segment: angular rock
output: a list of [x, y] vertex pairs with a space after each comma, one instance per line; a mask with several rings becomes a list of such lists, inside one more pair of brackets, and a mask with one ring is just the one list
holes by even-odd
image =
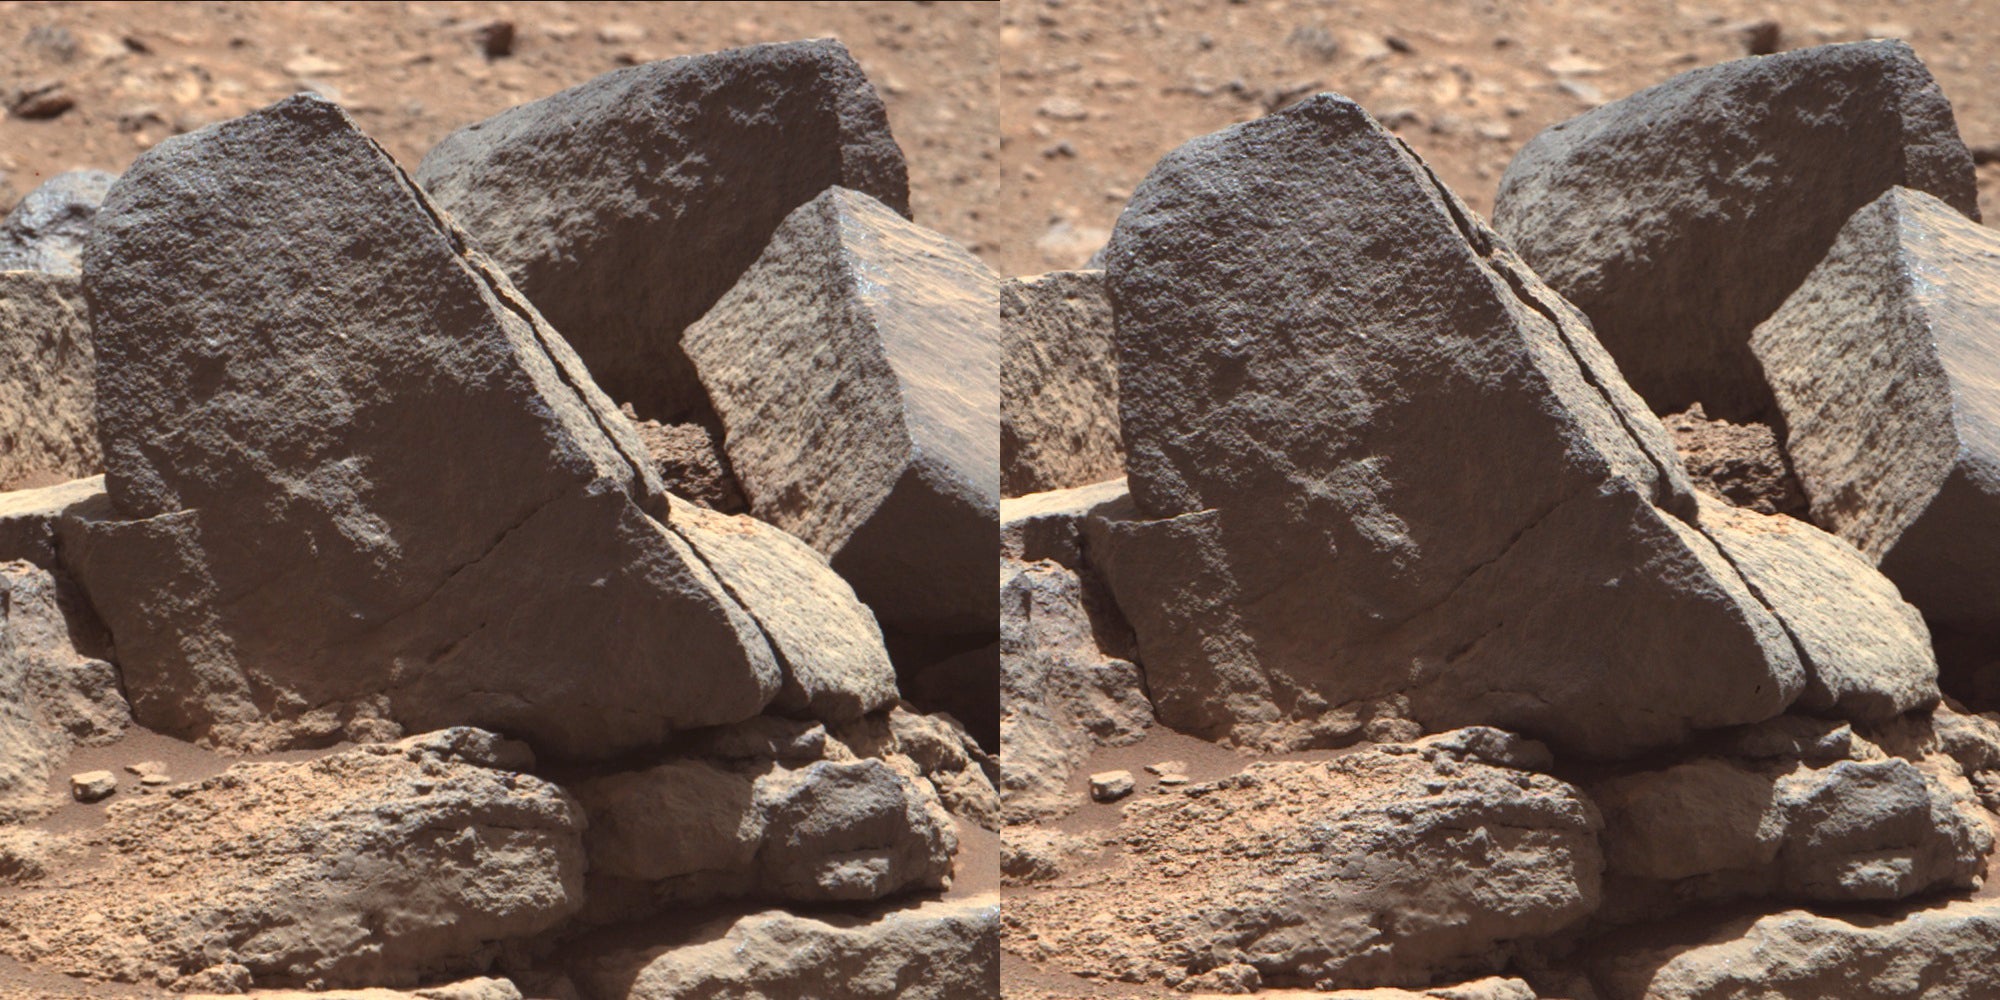
[[1802, 519], [1809, 517], [1806, 499], [1771, 427], [1757, 422], [1737, 423], [1708, 419], [1702, 407], [1697, 403], [1684, 412], [1663, 417], [1663, 423], [1672, 435], [1686, 471], [1698, 489], [1736, 505], [1767, 514], [1783, 514]]
[[417, 168], [416, 179], [568, 340], [605, 391], [649, 419], [676, 420], [706, 410], [703, 392], [679, 347], [680, 334], [728, 292], [791, 211], [833, 185], [863, 192], [907, 216], [907, 172], [878, 96], [840, 41], [818, 40], [753, 46], [622, 69], [455, 131], [429, 152]]
[[105, 503], [104, 479], [101, 475], [40, 488], [0, 493], [0, 561], [25, 561], [46, 569], [58, 569], [57, 540], [60, 520], [74, 507], [87, 502]]
[[[49, 790], [51, 779], [77, 745], [104, 745], [119, 738], [129, 721], [129, 710], [120, 689], [118, 671], [102, 657], [109, 655], [108, 637], [75, 590], [48, 570], [23, 562], [0, 563], [0, 690], [6, 693], [0, 700], [0, 822], [28, 821], [52, 811], [60, 802]], [[111, 789], [100, 789], [95, 781], [75, 796], [84, 801], [97, 801], [116, 788], [115, 778], [104, 772]]]
[[1009, 948], [1026, 958], [1102, 978], [1175, 984], [1222, 964], [1248, 964], [1266, 987], [1428, 986], [1440, 971], [1498, 967], [1518, 940], [1553, 934], [1582, 920], [1597, 906], [1601, 866], [1598, 813], [1576, 789], [1553, 778], [1464, 759], [1439, 748], [1390, 745], [1316, 762], [1256, 763], [1239, 775], [1127, 804], [1117, 834], [1123, 850], [1098, 877], [1071, 879], [1008, 902]]
[[94, 803], [112, 796], [117, 791], [117, 780], [115, 775], [107, 770], [96, 770], [70, 775], [71, 796], [77, 801], [84, 803]]
[[1090, 556], [1135, 627], [1153, 701], [1163, 723], [1201, 735], [1263, 746], [1311, 745], [1329, 708], [1407, 694], [1412, 718], [1432, 729], [1487, 723], [1524, 731], [1571, 751], [1609, 757], [1676, 742], [1695, 729], [1751, 722], [1778, 714], [1804, 686], [1804, 671], [1780, 624], [1696, 524], [1694, 495], [1665, 431], [1624, 384], [1583, 317], [1546, 287], [1401, 144], [1351, 102], [1330, 93], [1187, 144], [1163, 159], [1123, 212], [1106, 258], [1116, 324], [1131, 510], [1100, 509], [1090, 518]]
[[102, 470], [94, 406], [93, 336], [78, 280], [73, 274], [54, 274], [37, 271], [0, 271], [0, 491], [46, 486], [94, 474]]
[[1730, 420], [1759, 419], [1771, 401], [1748, 347], [1749, 337], [1817, 265], [1850, 215], [1894, 185], [1928, 191], [1968, 217], [1978, 218], [1974, 172], [1947, 100], [1908, 44], [1880, 40], [1804, 49], [1695, 70], [1547, 129], [1528, 142], [1505, 171], [1495, 203], [1494, 226], [1547, 283], [1585, 313], [1627, 380], [1659, 413], [1678, 412], [1699, 401], [1710, 415]]
[[1092, 773], [1089, 778], [1089, 789], [1092, 800], [1102, 803], [1114, 802], [1131, 794], [1135, 786], [1134, 776], [1127, 769]]
[[1075, 809], [1083, 799], [1071, 786], [1071, 777], [1097, 747], [1127, 745], [1142, 739], [1154, 718], [1140, 671], [1131, 661], [1104, 653], [1085, 587], [1075, 572], [1054, 562], [1023, 564], [1009, 561], [1002, 564], [1001, 725], [1003, 814], [1010, 823], [1057, 816]]
[[1055, 272], [1003, 282], [1000, 293], [1002, 359], [1000, 367], [1002, 492], [1007, 497], [1078, 487], [1118, 477], [1123, 473], [1123, 455], [1118, 426], [1118, 405], [1113, 321], [1100, 270]]
[[1974, 899], [1900, 910], [1888, 916], [1844, 917], [1797, 910], [1730, 922], [1704, 941], [1635, 944], [1594, 958], [1592, 978], [1604, 1000], [1731, 1000], [1752, 995], [1763, 1000], [1819, 1000], [1830, 997], [1887, 998], [1902, 1000], [1973, 1000], [1991, 992], [1991, 970], [2000, 959], [2000, 900]]
[[[748, 506], [723, 454], [720, 435], [696, 423], [663, 424], [635, 418], [635, 426], [665, 488], [670, 492], [709, 509], [724, 513], [745, 513]], [[620, 408], [629, 418], [635, 415], [628, 405]]]
[[721, 918], [694, 929], [683, 941], [643, 950], [616, 951], [589, 959], [576, 976], [589, 995], [645, 1000], [722, 1000], [740, 997], [840, 997], [844, 1000], [999, 1000], [999, 898], [989, 895], [959, 900], [934, 900], [899, 909], [879, 909], [857, 914], [796, 915], [779, 910]]
[[943, 237], [914, 225], [865, 194], [835, 187], [792, 212], [739, 282], [682, 339], [725, 429], [728, 458], [755, 515], [795, 534], [827, 557], [886, 626], [924, 634], [990, 633], [994, 622], [997, 501], [999, 493], [997, 279], [981, 262]]
[[1003, 499], [1000, 506], [1001, 549], [1003, 558], [1024, 562], [1051, 560], [1078, 571], [1086, 569], [1083, 545], [1085, 519], [1096, 507], [1125, 500], [1128, 495], [1126, 480], [1121, 477], [1091, 485]]
[[878, 757], [931, 783], [947, 810], [992, 831], [1000, 827], [1001, 800], [995, 787], [1000, 769], [996, 757], [984, 750], [964, 727], [947, 716], [922, 714], [906, 703], [900, 703], [885, 713], [877, 713], [837, 731], [840, 741], [862, 757]]
[[95, 215], [117, 176], [101, 170], [74, 170], [54, 176], [24, 196], [0, 223], [0, 271], [28, 270], [71, 275], [80, 274], [82, 251]]
[[77, 835], [102, 853], [101, 860], [58, 879], [28, 884], [0, 901], [0, 952], [67, 974], [129, 982], [152, 981], [163, 966], [188, 978], [228, 960], [246, 967], [260, 986], [413, 986], [423, 978], [477, 971], [491, 942], [533, 935], [557, 925], [582, 905], [582, 811], [561, 789], [531, 776], [492, 768], [512, 761], [490, 734], [455, 729], [394, 744], [366, 745], [308, 762], [239, 764], [214, 778], [110, 805], [104, 826]]
[[[753, 717], [782, 690], [787, 669], [758, 623], [779, 609], [749, 610], [697, 555], [628, 422], [595, 387], [565, 343], [338, 107], [301, 95], [245, 117], [164, 142], [142, 157], [106, 200], [85, 256], [85, 287], [97, 326], [101, 431], [107, 451], [108, 508], [64, 520], [65, 557], [113, 631], [137, 718], [154, 728], [243, 748], [292, 746], [384, 731], [384, 721], [416, 729], [471, 722], [526, 738], [555, 757], [602, 757], [657, 744], [677, 731]], [[785, 613], [837, 622], [853, 614], [819, 599], [839, 586], [825, 579]]]
[[1787, 427], [1785, 445], [1808, 497], [1814, 521], [1856, 545], [1932, 622], [1983, 634], [2000, 632], [2000, 544], [1992, 527], [2000, 524], [2000, 489], [1987, 469], [2000, 455], [2000, 401], [1991, 389], [2000, 339], [2000, 236], [1960, 215], [1956, 204], [1897, 187], [1853, 213], [1818, 266], [1750, 339]]

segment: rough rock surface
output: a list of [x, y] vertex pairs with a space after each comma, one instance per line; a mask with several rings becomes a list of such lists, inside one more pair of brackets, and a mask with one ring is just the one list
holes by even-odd
[[72, 275], [80, 273], [82, 250], [96, 212], [118, 176], [101, 170], [74, 170], [54, 176], [24, 196], [0, 224], [0, 271], [29, 270]]
[[1990, 994], [1994, 964], [2000, 962], [2000, 900], [1976, 899], [1902, 910], [1886, 917], [1822, 915], [1796, 910], [1735, 922], [1716, 930], [1708, 940], [1691, 944], [1636, 946], [1597, 959], [1592, 975], [1604, 1000], [1820, 1000], [1834, 996], [1880, 1000], [1973, 1000]]
[[879, 98], [845, 48], [833, 39], [746, 47], [631, 67], [508, 111], [450, 134], [422, 159], [416, 179], [574, 346], [600, 386], [650, 419], [675, 420], [706, 409], [703, 393], [678, 346], [679, 335], [728, 291], [791, 211], [833, 185], [862, 191], [907, 216], [907, 174]]
[[1124, 211], [1106, 257], [1119, 332], [1120, 390], [1132, 513], [1091, 517], [1091, 554], [1136, 630], [1151, 694], [1162, 721], [1195, 734], [1266, 746], [1314, 741], [1309, 725], [1329, 708], [1406, 691], [1416, 720], [1433, 729], [1481, 722], [1517, 728], [1584, 754], [1615, 755], [1675, 742], [1694, 729], [1750, 722], [1779, 713], [1804, 686], [1804, 671], [1780, 624], [1694, 523], [1695, 498], [1665, 430], [1621, 380], [1583, 318], [1540, 282], [1398, 141], [1346, 98], [1320, 94], [1273, 115], [1190, 142], [1164, 158]]
[[727, 455], [756, 516], [782, 527], [826, 555], [886, 626], [928, 634], [991, 632], [994, 624], [997, 502], [999, 497], [997, 278], [975, 258], [943, 237], [914, 225], [863, 193], [835, 187], [792, 212], [737, 285], [684, 334], [683, 343], [724, 426]]
[[1004, 282], [1000, 294], [1002, 360], [1000, 365], [1002, 491], [1007, 497], [1077, 487], [1118, 477], [1124, 469], [1119, 429], [1113, 321], [1100, 270], [1054, 272]]
[[59, 880], [31, 883], [0, 898], [0, 951], [72, 975], [165, 985], [226, 962], [242, 965], [263, 986], [409, 986], [428, 976], [477, 971], [491, 942], [536, 934], [560, 922], [582, 905], [582, 812], [560, 788], [514, 770], [528, 762], [521, 747], [476, 730], [454, 728], [390, 744], [366, 745], [305, 763], [242, 763], [211, 779], [110, 805], [104, 826], [76, 834], [97, 850], [100, 860]]
[[635, 417], [634, 426], [666, 490], [715, 511], [732, 514], [747, 512], [748, 506], [724, 455], [719, 435], [698, 423], [663, 424], [655, 421], [637, 420], [630, 406], [620, 408], [629, 417]]
[[[478, 977], [449, 984], [406, 991], [376, 988], [321, 991], [299, 990], [254, 990], [246, 994], [253, 1000], [522, 1000], [522, 992], [506, 978]], [[185, 994], [187, 1000], [219, 1000], [246, 995], [241, 993], [194, 993]]]
[[1732, 420], [1759, 418], [1771, 400], [1747, 346], [1752, 329], [1774, 311], [1818, 263], [1849, 215], [1895, 184], [1931, 192], [1967, 216], [1978, 217], [1974, 171], [1948, 103], [1910, 46], [1900, 41], [1871, 41], [1810, 48], [1695, 70], [1545, 130], [1525, 145], [1500, 180], [1493, 225], [1548, 284], [1584, 311], [1625, 377], [1658, 413], [1677, 412], [1698, 401], [1714, 416]]
[[38, 488], [0, 493], [0, 561], [26, 561], [52, 570], [60, 566], [57, 547], [61, 521], [71, 509], [83, 504], [100, 505], [106, 502], [103, 476], [99, 475]]
[[946, 716], [922, 714], [906, 703], [899, 703], [888, 710], [839, 728], [835, 734], [843, 744], [862, 757], [877, 757], [929, 782], [948, 811], [990, 830], [999, 829], [1001, 804], [996, 786], [1000, 771], [998, 760], [981, 747], [964, 726]]
[[1001, 549], [1003, 558], [1025, 562], [1051, 560], [1081, 572], [1088, 565], [1084, 552], [1085, 520], [1093, 510], [1102, 504], [1129, 503], [1126, 480], [1120, 477], [1091, 485], [1003, 499], [1000, 506]]
[[27, 271], [0, 271], [0, 491], [42, 486], [92, 475], [102, 470], [94, 406], [93, 338], [84, 300], [75, 275]]
[[25, 562], [0, 563], [0, 692], [0, 807], [0, 821], [17, 822], [52, 811], [61, 801], [49, 793], [50, 777], [63, 765], [73, 747], [113, 742], [130, 721], [116, 668], [102, 657], [110, 655], [108, 638], [80, 595], [50, 571]]
[[1814, 521], [1848, 540], [1879, 566], [1931, 621], [1984, 634], [2000, 629], [2000, 502], [2000, 486], [1992, 467], [2000, 458], [2000, 389], [1996, 389], [1995, 351], [2000, 343], [2000, 236], [1958, 214], [1957, 205], [1898, 187], [1853, 213], [1820, 264], [1750, 340], [1786, 423], [1786, 448], [1808, 496]]
[[637, 1000], [769, 1000], [835, 996], [848, 1000], [984, 1000], [999, 997], [999, 898], [989, 895], [852, 914], [796, 915], [777, 910], [718, 920], [693, 931], [686, 941], [644, 950], [614, 952], [589, 960], [576, 977], [588, 996]]
[[1073, 810], [1082, 800], [1072, 788], [1071, 776], [1097, 747], [1130, 744], [1144, 737], [1154, 718], [1140, 671], [1130, 660], [1105, 653], [1096, 623], [1104, 617], [1075, 571], [1051, 561], [1026, 564], [1009, 561], [1001, 565], [1001, 752], [1003, 812], [1009, 823], [1054, 816]]
[[1007, 947], [1025, 958], [1106, 978], [1175, 984], [1227, 965], [1249, 965], [1264, 984], [1327, 988], [1427, 985], [1454, 972], [1496, 968], [1515, 939], [1552, 934], [1580, 921], [1597, 906], [1601, 866], [1597, 812], [1575, 788], [1553, 778], [1485, 763], [1478, 755], [1433, 744], [1384, 746], [1318, 762], [1256, 763], [1238, 775], [1128, 804], [1118, 833], [1123, 852], [1109, 865], [1056, 882], [1007, 909]]
[[1686, 472], [1698, 489], [1736, 505], [1765, 514], [1783, 514], [1802, 519], [1809, 517], [1805, 495], [1780, 446], [1775, 433], [1768, 425], [1754, 422], [1737, 423], [1709, 419], [1699, 403], [1661, 420], [1672, 435]]
[[[64, 546], [72, 568], [113, 631], [136, 718], [154, 728], [243, 747], [282, 746], [385, 733], [383, 719], [412, 728], [473, 723], [524, 737], [557, 757], [598, 757], [655, 744], [677, 730], [750, 718], [778, 695], [787, 671], [757, 619], [691, 549], [629, 423], [593, 385], [566, 344], [341, 110], [303, 95], [247, 116], [164, 142], [137, 161], [101, 210], [85, 259], [85, 288], [96, 325], [109, 509], [64, 521]], [[802, 600], [787, 613], [839, 617], [847, 611]]]

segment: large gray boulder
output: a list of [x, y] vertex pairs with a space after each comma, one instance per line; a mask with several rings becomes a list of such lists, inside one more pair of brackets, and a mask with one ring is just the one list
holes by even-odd
[[[761, 596], [731, 589], [701, 557], [705, 527], [670, 506], [629, 421], [596, 388], [569, 347], [341, 110], [308, 95], [163, 143], [141, 158], [108, 197], [85, 255], [85, 287], [97, 329], [100, 428], [107, 455], [107, 503], [73, 510], [62, 526], [64, 556], [113, 632], [136, 719], [154, 728], [242, 748], [277, 747], [464, 723], [509, 732], [560, 758], [602, 757], [656, 744], [679, 730], [747, 719], [790, 690], [789, 706], [845, 714], [880, 697], [880, 674], [865, 663], [811, 664], [810, 656], [869, 658], [867, 617], [816, 559], [791, 563], [814, 586], [793, 588], [788, 607], [751, 609]], [[854, 640], [808, 649], [793, 614]], [[827, 696], [821, 682], [845, 676], [866, 681], [853, 698]], [[757, 558], [793, 557], [763, 545]]]
[[1002, 409], [1001, 432], [1002, 489], [1008, 497], [1082, 486], [1118, 477], [1123, 471], [1122, 446], [1119, 433], [1114, 328], [1101, 270], [1058, 271], [1004, 282], [1000, 294], [1002, 357], [1000, 373]]
[[94, 408], [93, 337], [78, 279], [72, 274], [55, 274], [38, 271], [0, 271], [0, 491], [45, 486], [94, 474], [102, 470]]
[[1494, 226], [1548, 284], [1586, 313], [1627, 380], [1659, 414], [1677, 412], [1699, 401], [1710, 416], [1738, 420], [1759, 417], [1771, 401], [1747, 346], [1752, 329], [1774, 311], [1817, 264], [1850, 214], [1895, 184], [1927, 191], [1970, 218], [1978, 218], [1974, 171], [1945, 96], [1907, 43], [1881, 40], [1803, 49], [1695, 70], [1547, 129], [1528, 142], [1505, 171], [1495, 202]]
[[1625, 385], [1582, 316], [1546, 287], [1401, 144], [1350, 101], [1320, 94], [1277, 114], [1192, 141], [1164, 158], [1127, 205], [1106, 255], [1117, 328], [1130, 506], [1101, 505], [1088, 521], [1089, 551], [1133, 625], [1156, 711], [1172, 727], [1247, 744], [1293, 746], [1322, 739], [1312, 725], [1333, 707], [1406, 694], [1416, 720], [1432, 728], [1485, 723], [1521, 729], [1571, 750], [1607, 757], [1672, 743], [1696, 729], [1751, 722], [1780, 713], [1806, 687], [1806, 667], [1783, 625], [1701, 529], [1694, 495], [1665, 430]]
[[2000, 631], [2000, 449], [2000, 251], [2000, 236], [1968, 219], [1953, 204], [1898, 186], [1853, 213], [1818, 266], [1749, 341], [1770, 385], [1786, 428], [1785, 445], [1807, 495], [1814, 521], [1850, 542], [1872, 561], [1934, 622], [1981, 634]]
[[72, 275], [80, 274], [82, 250], [96, 212], [118, 176], [101, 170], [85, 169], [58, 174], [26, 194], [0, 223], [0, 271], [27, 270]]
[[263, 986], [410, 986], [427, 977], [474, 971], [490, 957], [491, 942], [534, 935], [562, 922], [583, 904], [583, 812], [560, 788], [519, 771], [532, 763], [519, 747], [477, 730], [456, 728], [389, 744], [366, 745], [307, 762], [237, 764], [217, 777], [110, 805], [104, 825], [77, 834], [99, 859], [91, 865], [8, 892], [0, 905], [0, 951], [43, 967], [88, 978], [135, 982], [189, 978], [222, 963], [240, 964]]
[[984, 264], [940, 234], [918, 227], [864, 193], [834, 187], [792, 212], [736, 286], [684, 334], [683, 344], [726, 430], [725, 449], [755, 515], [801, 538], [824, 555], [887, 627], [928, 634], [990, 633], [994, 626], [999, 484], [997, 278]]
[[866, 193], [907, 216], [907, 172], [877, 93], [838, 40], [818, 40], [752, 46], [622, 69], [458, 130], [441, 140], [416, 169], [418, 182], [574, 346], [597, 381], [616, 400], [633, 403], [644, 418], [670, 420], [705, 410], [703, 393], [678, 345], [682, 330], [703, 315], [738, 279], [791, 211], [835, 184]]
[[31, 820], [54, 810], [62, 801], [51, 792], [51, 780], [76, 747], [114, 743], [131, 720], [116, 668], [105, 659], [110, 653], [108, 636], [76, 589], [49, 570], [26, 562], [0, 562], [0, 823]]

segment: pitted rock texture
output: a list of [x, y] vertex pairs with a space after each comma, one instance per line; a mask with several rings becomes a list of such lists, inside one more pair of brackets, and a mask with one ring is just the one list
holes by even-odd
[[1752, 329], [1771, 315], [1820, 261], [1849, 215], [1896, 184], [1929, 192], [1970, 218], [1978, 216], [1973, 166], [1947, 101], [1913, 50], [1902, 41], [1880, 40], [1803, 49], [1697, 69], [1543, 131], [1526, 144], [1505, 171], [1495, 203], [1494, 224], [1547, 283], [1585, 313], [1627, 380], [1660, 414], [1702, 403], [1711, 416], [1731, 420], [1759, 419], [1772, 402], [1748, 346]]
[[875, 89], [838, 40], [821, 39], [747, 47], [629, 67], [455, 131], [424, 156], [415, 177], [567, 339], [608, 394], [652, 420], [679, 420], [706, 410], [704, 394], [678, 344], [682, 331], [709, 310], [751, 264], [789, 213], [833, 185], [864, 192], [907, 217], [907, 171]]
[[748, 507], [723, 452], [720, 434], [697, 423], [663, 423], [638, 419], [629, 404], [620, 410], [634, 419], [638, 434], [665, 488], [671, 493], [718, 512], [733, 514], [747, 512]]
[[1119, 432], [1114, 328], [1101, 270], [1053, 272], [1004, 282], [1000, 294], [1002, 357], [1000, 373], [1002, 489], [1005, 495], [1014, 496], [1077, 487], [1118, 477], [1123, 473], [1123, 451]]
[[96, 424], [92, 329], [76, 275], [28, 271], [0, 271], [0, 491], [47, 486], [96, 474], [103, 469]]
[[17, 822], [36, 818], [54, 810], [62, 801], [49, 792], [50, 781], [75, 747], [110, 743], [119, 737], [131, 720], [116, 668], [104, 658], [111, 654], [109, 638], [80, 593], [66, 580], [46, 569], [24, 562], [0, 562], [0, 698], [0, 821]]
[[1673, 436], [1684, 466], [1696, 488], [1740, 507], [1745, 507], [1764, 514], [1783, 514], [1804, 520], [1809, 516], [1805, 495], [1771, 426], [1755, 422], [1737, 423], [1709, 419], [1699, 403], [1682, 412], [1663, 416], [1663, 423]]
[[80, 273], [82, 249], [97, 211], [117, 176], [101, 170], [73, 170], [54, 176], [25, 195], [0, 223], [0, 271], [29, 270], [75, 276]]

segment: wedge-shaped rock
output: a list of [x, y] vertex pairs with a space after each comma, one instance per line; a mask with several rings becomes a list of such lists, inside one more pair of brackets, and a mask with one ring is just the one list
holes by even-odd
[[1499, 967], [1511, 942], [1555, 933], [1583, 919], [1597, 906], [1601, 866], [1597, 812], [1574, 787], [1550, 777], [1495, 765], [1445, 745], [1397, 743], [1320, 762], [1255, 763], [1239, 775], [1128, 804], [1118, 833], [1123, 849], [1101, 876], [1060, 882], [1007, 907], [1023, 932], [1007, 945], [1025, 958], [1104, 978], [1175, 984], [1215, 966], [1238, 963], [1254, 967], [1264, 986], [1426, 986], [1444, 971]]
[[50, 780], [76, 746], [106, 744], [119, 738], [130, 719], [116, 668], [102, 657], [109, 655], [109, 638], [74, 588], [49, 570], [24, 562], [0, 562], [0, 692], [0, 821], [14, 822], [34, 818], [54, 810], [61, 800], [50, 793]]
[[1090, 552], [1139, 635], [1140, 655], [1161, 720], [1180, 729], [1269, 746], [1315, 741], [1310, 724], [1330, 707], [1406, 693], [1415, 719], [1435, 729], [1484, 722], [1523, 730], [1572, 750], [1610, 756], [1677, 741], [1689, 731], [1775, 716], [1802, 690], [1806, 675], [1785, 630], [1695, 523], [1696, 501], [1665, 430], [1621, 380], [1581, 315], [1546, 287], [1403, 146], [1350, 101], [1330, 94], [1192, 142], [1164, 158], [1122, 214], [1108, 253], [1132, 510], [1093, 514]]
[[1077, 487], [1119, 477], [1124, 469], [1119, 431], [1114, 330], [1101, 270], [1055, 272], [1007, 281], [1001, 286], [1001, 451], [1003, 492], [1011, 496]]
[[366, 745], [309, 762], [240, 764], [213, 778], [113, 804], [104, 826], [79, 834], [101, 857], [58, 880], [30, 884], [0, 899], [0, 951], [72, 976], [153, 982], [163, 967], [189, 977], [227, 961], [245, 966], [260, 986], [404, 986], [478, 968], [491, 942], [532, 935], [560, 923], [582, 905], [582, 812], [556, 786], [513, 770], [531, 762], [519, 748], [478, 730], [456, 729], [389, 744]]
[[1495, 203], [1494, 223], [1539, 275], [1584, 312], [1632, 386], [1660, 413], [1677, 412], [1698, 401], [1712, 417], [1736, 420], [1759, 417], [1771, 400], [1747, 346], [1750, 334], [1816, 266], [1850, 214], [1896, 184], [1930, 192], [1973, 219], [1978, 216], [1973, 168], [1947, 100], [1910, 47], [1901, 41], [1871, 41], [1798, 50], [1695, 70], [1547, 129], [1526, 144], [1504, 174]]
[[99, 507], [106, 503], [103, 477], [99, 475], [39, 488], [0, 493], [0, 561], [22, 560], [47, 569], [59, 567], [58, 538], [61, 521], [70, 510], [86, 504]]
[[77, 278], [72, 274], [54, 274], [37, 271], [0, 271], [0, 491], [43, 486], [92, 475], [102, 470], [95, 414], [92, 330]]
[[907, 174], [880, 99], [844, 47], [837, 40], [821, 39], [730, 50], [625, 68], [454, 132], [427, 154], [417, 170], [418, 181], [570, 341], [606, 392], [652, 419], [672, 419], [705, 410], [703, 393], [679, 348], [679, 335], [728, 291], [791, 211], [835, 184], [866, 193], [907, 216]]
[[739, 283], [685, 334], [684, 345], [725, 427], [727, 455], [756, 516], [787, 530], [826, 555], [886, 627], [933, 634], [990, 632], [994, 626], [999, 481], [997, 279], [982, 263], [941, 235], [917, 227], [867, 195], [836, 187], [792, 212]]
[[1000, 900], [988, 895], [849, 913], [799, 915], [777, 910], [720, 918], [696, 927], [679, 940], [648, 949], [610, 952], [587, 960], [576, 977], [588, 996], [644, 1000], [724, 1000], [730, 998], [840, 997], [844, 1000], [999, 1000]]
[[1815, 521], [1849, 541], [1883, 570], [1931, 621], [1985, 634], [2000, 629], [2000, 484], [1993, 471], [2000, 448], [2000, 236], [1966, 218], [1951, 205], [1917, 191], [1897, 187], [1855, 212], [1804, 284], [1758, 329], [1750, 341], [1784, 417], [1787, 451], [1805, 489]]
[[[747, 610], [761, 596], [730, 588], [689, 543], [705, 530], [672, 511], [629, 421], [597, 390], [568, 346], [337, 107], [307, 95], [155, 147], [111, 192], [85, 255], [85, 284], [96, 324], [109, 504], [65, 521], [65, 556], [114, 633], [136, 718], [151, 727], [249, 748], [330, 740], [355, 720], [384, 719], [415, 729], [471, 722], [522, 737], [557, 757], [599, 757], [654, 744], [680, 729], [738, 721], [758, 713], [792, 680], [807, 712], [826, 704], [839, 716], [881, 695], [867, 645], [868, 622], [823, 565], [757, 542], [760, 563], [791, 560], [790, 606]], [[813, 619], [842, 642], [809, 651], [790, 625]], [[854, 697], [834, 697], [821, 682], [850, 675], [866, 682]], [[859, 664], [809, 663], [820, 652]]]
[[2000, 900], [1977, 899], [1901, 909], [1887, 916], [1845, 917], [1797, 910], [1729, 922], [1704, 941], [1645, 942], [1600, 952], [1593, 962], [1593, 980], [1604, 1000], [1821, 1000], [1825, 998], [1893, 998], [1897, 1000], [1974, 1000], [1991, 994], [1993, 966], [2000, 961]]
[[27, 270], [73, 275], [80, 273], [82, 251], [96, 213], [117, 176], [100, 170], [75, 170], [56, 175], [27, 194], [0, 223], [0, 271]]

